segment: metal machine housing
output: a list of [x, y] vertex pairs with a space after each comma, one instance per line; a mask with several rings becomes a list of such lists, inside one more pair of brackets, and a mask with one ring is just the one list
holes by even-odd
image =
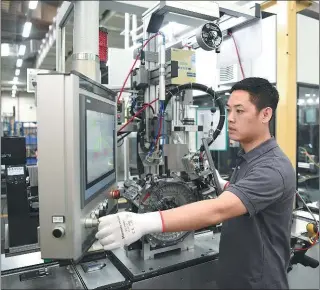
[[[96, 230], [95, 228], [86, 228], [86, 219], [98, 218], [93, 214], [104, 205], [108, 205], [104, 212], [108, 213], [114, 209], [117, 201], [111, 200], [106, 200], [105, 192], [116, 187], [116, 173], [111, 174], [109, 185], [96, 193], [93, 199], [89, 200], [87, 204], [83, 204], [81, 194], [83, 183], [84, 170], [82, 154], [83, 145], [85, 141], [80, 126], [82, 116], [80, 112], [81, 106], [81, 95], [109, 104], [116, 115], [115, 93], [103, 86], [73, 71], [71, 74], [50, 74], [38, 75], [37, 82], [37, 89], [38, 101], [37, 114], [39, 127], [38, 131], [39, 171], [38, 177], [39, 181], [40, 227], [40, 244], [42, 258], [59, 259], [69, 259], [78, 260], [92, 244]], [[116, 155], [116, 145], [114, 151]]]

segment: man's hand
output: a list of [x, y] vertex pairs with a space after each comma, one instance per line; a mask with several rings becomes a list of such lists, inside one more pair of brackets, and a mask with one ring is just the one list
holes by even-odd
[[140, 239], [142, 236], [150, 233], [161, 232], [163, 231], [163, 227], [162, 220], [160, 212], [154, 212], [143, 214], [137, 214], [129, 212], [122, 212], [115, 214], [106, 216], [99, 219], [100, 225], [99, 223], [98, 232], [96, 237], [104, 248], [104, 250], [112, 250], [121, 247], [125, 245], [129, 245], [134, 242]]

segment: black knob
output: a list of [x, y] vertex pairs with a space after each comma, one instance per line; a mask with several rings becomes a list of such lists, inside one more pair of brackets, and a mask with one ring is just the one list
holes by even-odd
[[59, 238], [63, 237], [64, 233], [64, 229], [62, 227], [58, 227], [54, 229], [52, 233], [55, 238]]
[[104, 209], [99, 209], [99, 218], [105, 216], [106, 213]]

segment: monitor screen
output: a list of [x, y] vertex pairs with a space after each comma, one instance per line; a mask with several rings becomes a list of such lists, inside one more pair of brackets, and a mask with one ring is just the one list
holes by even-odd
[[114, 135], [114, 115], [106, 114], [99, 112], [87, 110], [86, 114], [87, 127], [87, 183], [90, 183], [104, 175], [105, 173], [110, 171], [114, 169], [114, 161], [113, 157], [114, 153], [113, 143]]
[[81, 155], [83, 167], [83, 202], [82, 206], [84, 206], [93, 199], [95, 198], [95, 196], [115, 182], [116, 178], [115, 173], [115, 149], [116, 141], [115, 134], [116, 122], [115, 118], [116, 114], [115, 104], [108, 102], [104, 102], [100, 100], [83, 95], [81, 110], [82, 110], [82, 117], [80, 123], [82, 124], [80, 128], [83, 139], [82, 153]]

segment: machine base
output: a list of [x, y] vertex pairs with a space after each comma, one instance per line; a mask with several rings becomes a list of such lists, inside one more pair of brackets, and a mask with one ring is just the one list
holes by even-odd
[[[18, 269], [9, 270], [2, 274], [1, 280], [3, 289], [106, 289], [104, 290], [110, 289], [117, 290], [130, 288], [130, 281], [126, 280], [123, 276], [111, 262], [108, 258], [96, 260], [92, 260], [86, 263], [82, 263], [75, 265], [70, 265], [61, 267], [57, 264], [53, 265], [42, 264]], [[102, 265], [102, 267], [97, 267], [97, 265]]]
[[[191, 271], [194, 271], [194, 267], [209, 262], [216, 264], [218, 257], [218, 253], [220, 237], [220, 234], [214, 234], [211, 232], [205, 232], [207, 233], [196, 234], [195, 239], [194, 248], [189, 250], [174, 252], [171, 251], [166, 254], [161, 254], [154, 259], [144, 260], [139, 251], [134, 251], [128, 256], [123, 248], [112, 251], [110, 257], [121, 273], [132, 281], [132, 283], [156, 277], [157, 280], [163, 277], [163, 283], [157, 284], [161, 289], [166, 285], [172, 289], [176, 288], [175, 284], [170, 285], [172, 281], [168, 279], [166, 274], [170, 273], [173, 274], [184, 269], [185, 273], [189, 272], [185, 269], [191, 267]], [[215, 272], [210, 265], [210, 275], [208, 276], [213, 282], [215, 279], [214, 274]], [[183, 276], [191, 278], [189, 274]], [[197, 284], [198, 289], [201, 285]], [[146, 285], [151, 285], [146, 282], [145, 281]]]

